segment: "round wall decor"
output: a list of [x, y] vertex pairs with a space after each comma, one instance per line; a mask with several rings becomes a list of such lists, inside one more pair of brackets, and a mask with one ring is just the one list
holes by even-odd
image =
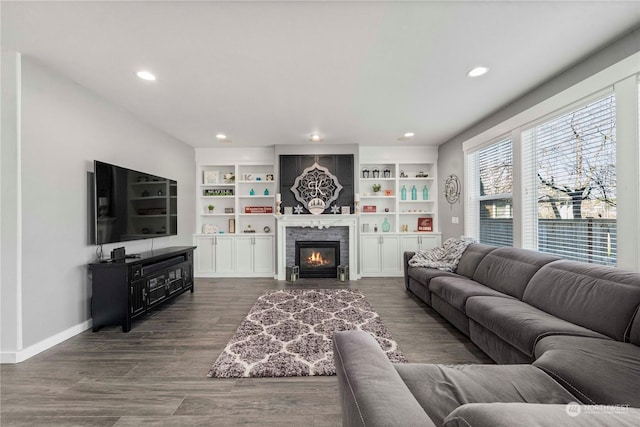
[[459, 178], [455, 174], [451, 174], [446, 178], [445, 183], [445, 197], [448, 203], [453, 204], [458, 202], [460, 197], [461, 189], [461, 184]]

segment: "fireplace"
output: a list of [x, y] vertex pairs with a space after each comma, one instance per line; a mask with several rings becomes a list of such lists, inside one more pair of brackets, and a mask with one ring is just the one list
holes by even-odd
[[295, 263], [300, 267], [300, 278], [337, 278], [337, 267], [340, 263], [340, 241], [296, 241], [295, 246]]

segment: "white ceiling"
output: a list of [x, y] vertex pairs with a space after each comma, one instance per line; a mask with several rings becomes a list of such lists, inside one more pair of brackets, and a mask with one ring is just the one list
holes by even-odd
[[[242, 2], [131, 1], [117, 2], [2, 2], [2, 50], [22, 52], [125, 109], [146, 122], [195, 147], [220, 147], [214, 135], [222, 131], [233, 140], [232, 146], [256, 146], [306, 143], [310, 132], [319, 130], [327, 144], [391, 145], [406, 131], [416, 132], [410, 144], [437, 145], [640, 24], [639, 1], [471, 2]], [[473, 80], [465, 73], [478, 63], [490, 67], [489, 74]], [[156, 73], [158, 80], [152, 83], [139, 80], [134, 73], [143, 68]]]

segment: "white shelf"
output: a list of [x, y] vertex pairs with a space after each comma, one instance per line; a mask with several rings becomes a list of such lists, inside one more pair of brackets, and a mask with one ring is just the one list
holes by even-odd
[[228, 195], [230, 196], [200, 196], [201, 199], [211, 200], [214, 199], [232, 199], [236, 197], [232, 195]]
[[376, 199], [380, 200], [387, 199], [395, 199], [396, 197], [395, 195], [391, 196], [387, 196], [382, 195], [378, 196], [360, 196], [361, 200], [364, 199]]
[[237, 197], [240, 198], [253, 199], [258, 198], [269, 198], [273, 199], [275, 197], [272, 195], [261, 195], [255, 194], [257, 195], [241, 195]]
[[398, 213], [401, 215], [435, 215], [435, 212], [431, 211], [410, 212], [405, 212], [401, 211]]
[[436, 178], [430, 177], [410, 177], [402, 178], [403, 177], [399, 178], [399, 181], [435, 181]]
[[364, 216], [373, 215], [395, 215], [396, 212], [391, 212], [391, 211], [389, 212], [361, 212], [361, 215], [366, 215]]
[[200, 184], [200, 187], [234, 187], [237, 185], [234, 183], [204, 183]]
[[[376, 233], [360, 233], [364, 235], [377, 235], [395, 233], [401, 233], [401, 227], [421, 217], [432, 217], [434, 229], [438, 229], [437, 213], [438, 209], [438, 203], [436, 195], [438, 194], [437, 163], [425, 157], [423, 161], [410, 162], [376, 161], [363, 162], [359, 165], [360, 175], [358, 179], [360, 195], [360, 218], [363, 223], [371, 226], [375, 222], [380, 222], [386, 216], [391, 224], [391, 231], [385, 233], [380, 230]], [[382, 191], [377, 195], [371, 195], [372, 184], [380, 184], [383, 190], [391, 190], [394, 194], [390, 196], [384, 196]], [[425, 185], [433, 199], [422, 200], [422, 190]], [[419, 200], [410, 200], [412, 185], [417, 188]], [[363, 208], [367, 205], [373, 205], [377, 207], [377, 212], [364, 212]], [[379, 169], [380, 177], [372, 179], [371, 174], [373, 169]], [[384, 169], [389, 169], [392, 177], [388, 178], [382, 177]], [[406, 190], [409, 200], [401, 200], [403, 186]], [[369, 178], [362, 178], [362, 172], [365, 168], [369, 170]], [[416, 177], [417, 174], [424, 174], [429, 176]], [[390, 212], [384, 212], [384, 208], [389, 208]], [[402, 171], [407, 177], [400, 177]]]
[[260, 216], [272, 216], [275, 214], [271, 213], [239, 213], [238, 216], [255, 216], [253, 217]]
[[199, 216], [208, 217], [225, 217], [223, 216], [231, 217], [235, 215], [234, 213], [215, 213], [211, 214], [205, 213], [206, 214], [202, 214]]
[[242, 181], [237, 181], [237, 183], [244, 184], [274, 184], [275, 182], [276, 181], [272, 181], [260, 180], [261, 181], [253, 180], [245, 181], [247, 180], [240, 180]]

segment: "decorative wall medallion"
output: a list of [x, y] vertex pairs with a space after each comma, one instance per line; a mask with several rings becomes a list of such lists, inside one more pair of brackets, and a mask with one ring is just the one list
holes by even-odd
[[300, 176], [297, 177], [291, 189], [296, 199], [313, 214], [320, 214], [334, 201], [338, 198], [339, 194], [343, 187], [338, 181], [337, 177], [330, 173], [328, 169], [315, 162], [313, 165], [305, 169]]
[[455, 174], [450, 174], [447, 178], [445, 182], [445, 197], [448, 203], [453, 204], [459, 201], [461, 191], [461, 187], [459, 179]]

